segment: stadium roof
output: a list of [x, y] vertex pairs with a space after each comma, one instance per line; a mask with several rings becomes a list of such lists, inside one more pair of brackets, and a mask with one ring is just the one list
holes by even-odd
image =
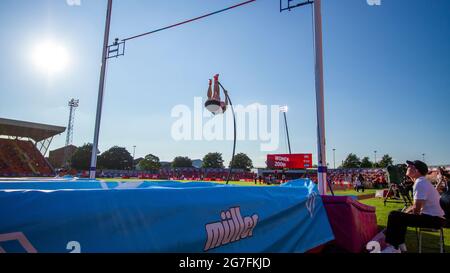
[[46, 139], [62, 133], [66, 130], [66, 128], [57, 126], [41, 124], [22, 121], [12, 120], [8, 119], [0, 118], [0, 135], [18, 137], [24, 137], [32, 139], [37, 142], [39, 142]]

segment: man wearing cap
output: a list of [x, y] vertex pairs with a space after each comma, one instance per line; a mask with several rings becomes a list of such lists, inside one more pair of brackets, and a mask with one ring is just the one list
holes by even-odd
[[444, 212], [440, 205], [440, 195], [435, 188], [425, 177], [428, 173], [428, 167], [424, 162], [416, 160], [417, 161], [407, 161], [408, 166], [406, 175], [414, 181], [413, 192], [414, 204], [403, 212], [397, 211], [393, 211], [389, 214], [387, 226], [385, 234], [386, 236], [386, 243], [390, 245], [382, 252], [384, 253], [401, 253], [401, 251], [406, 251], [405, 242], [405, 238], [407, 227], [440, 228], [445, 224]]

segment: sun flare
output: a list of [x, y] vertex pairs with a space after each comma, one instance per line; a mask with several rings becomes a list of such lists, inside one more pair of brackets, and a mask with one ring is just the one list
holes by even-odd
[[52, 41], [46, 41], [36, 45], [33, 51], [33, 61], [39, 71], [49, 74], [57, 73], [63, 71], [67, 66], [69, 61], [69, 57], [67, 51], [64, 46]]

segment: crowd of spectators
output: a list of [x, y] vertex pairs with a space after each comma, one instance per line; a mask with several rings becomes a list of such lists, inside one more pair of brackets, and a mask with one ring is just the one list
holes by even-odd
[[[355, 188], [359, 182], [364, 188], [386, 188], [388, 185], [388, 175], [386, 170], [382, 169], [329, 169], [327, 173], [327, 178], [328, 182], [336, 188], [348, 189], [351, 188]], [[317, 176], [317, 172], [307, 172], [294, 178], [306, 178], [310, 179], [316, 183], [318, 182]], [[291, 178], [290, 175], [286, 177]]]
[[328, 180], [333, 184], [349, 184], [354, 187], [359, 180], [365, 188], [383, 188], [387, 187], [388, 183], [388, 175], [386, 170], [382, 169], [337, 169], [333, 170], [329, 170], [328, 176]]
[[[388, 185], [388, 175], [386, 170], [382, 169], [329, 169], [327, 173], [327, 181], [337, 189], [343, 189], [356, 188], [357, 184], [360, 189], [362, 187], [367, 188], [386, 188]], [[291, 180], [302, 178], [310, 179], [316, 183], [318, 182], [317, 171], [313, 170], [309, 170], [299, 173], [285, 172], [281, 170], [277, 171], [267, 172], [263, 174], [262, 181], [268, 184], [281, 184]], [[258, 182], [260, 180], [258, 176]]]
[[[163, 180], [208, 181], [225, 181], [228, 177], [229, 173], [229, 169], [212, 169], [197, 168], [191, 167], [193, 168], [163, 168], [159, 170], [151, 171], [132, 171], [104, 170], [99, 172], [98, 177], [105, 178], [126, 178], [149, 179]], [[254, 181], [255, 174], [251, 172], [239, 169], [233, 169], [230, 179], [232, 181], [245, 181], [250, 182]], [[84, 177], [88, 176], [87, 171], [79, 174], [80, 176]]]
[[446, 166], [441, 166], [443, 167], [436, 167], [430, 168], [430, 172], [428, 174], [426, 178], [437, 188], [439, 192], [442, 192], [446, 190], [445, 187], [447, 187], [447, 184], [442, 182], [450, 179], [449, 174], [450, 176], [450, 166], [444, 167]]

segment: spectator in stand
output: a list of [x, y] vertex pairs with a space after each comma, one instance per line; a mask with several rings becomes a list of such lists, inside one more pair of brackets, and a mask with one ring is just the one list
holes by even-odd
[[354, 178], [352, 174], [348, 173], [346, 176], [346, 181], [350, 183], [351, 184], [353, 184], [354, 180], [353, 178]]
[[378, 184], [382, 186], [380, 187], [386, 187], [387, 185], [387, 183], [385, 175], [382, 173], [380, 174], [379, 175], [378, 180]]
[[448, 181], [446, 180], [450, 179], [450, 175], [443, 167], [439, 167], [437, 171], [437, 180], [436, 189], [441, 193], [448, 191]]
[[352, 184], [354, 189], [356, 192], [356, 177], [352, 175], [349, 182], [351, 183], [351, 186]]
[[63, 177], [67, 175], [68, 175], [68, 171], [67, 170], [63, 168], [64, 169], [61, 169], [58, 173], [57, 177]]

